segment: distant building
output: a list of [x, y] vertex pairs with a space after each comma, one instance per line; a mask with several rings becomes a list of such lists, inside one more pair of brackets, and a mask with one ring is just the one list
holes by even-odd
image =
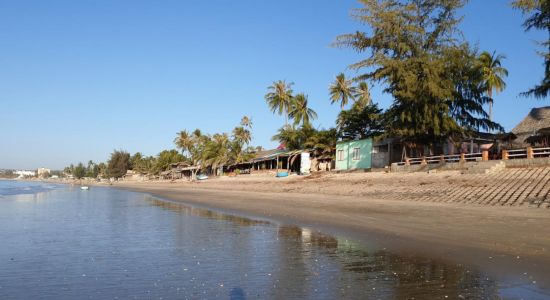
[[336, 169], [339, 170], [372, 169], [372, 159], [373, 141], [370, 137], [369, 139], [347, 141], [343, 141], [336, 144]]
[[37, 171], [37, 176], [40, 177], [41, 177], [51, 174], [51, 170], [46, 168], [38, 168]]
[[18, 170], [13, 173], [19, 176], [17, 177], [19, 178], [30, 177], [34, 177], [36, 176], [36, 172], [35, 171], [25, 170]]

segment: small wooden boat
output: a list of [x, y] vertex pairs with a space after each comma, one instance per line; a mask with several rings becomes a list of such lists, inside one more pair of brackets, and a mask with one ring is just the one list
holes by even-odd
[[276, 177], [288, 177], [289, 173], [288, 175], [288, 172], [277, 172]]
[[204, 175], [200, 174], [202, 175], [198, 175], [196, 176], [197, 180], [204, 180], [208, 179], [208, 176]]
[[81, 190], [87, 190], [90, 188], [87, 186], [81, 186]]

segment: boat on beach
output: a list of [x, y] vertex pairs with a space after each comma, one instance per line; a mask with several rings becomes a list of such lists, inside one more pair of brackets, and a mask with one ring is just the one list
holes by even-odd
[[209, 178], [207, 175], [206, 175], [200, 174], [202, 175], [198, 175], [196, 176], [197, 180], [205, 180]]

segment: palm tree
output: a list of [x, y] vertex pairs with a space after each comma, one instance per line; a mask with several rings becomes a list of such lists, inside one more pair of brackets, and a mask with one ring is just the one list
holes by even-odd
[[286, 149], [291, 150], [299, 150], [304, 149], [305, 145], [304, 144], [308, 139], [316, 133], [316, 129], [306, 122], [299, 127], [291, 125], [287, 125], [282, 127], [278, 130], [277, 134], [272, 137], [272, 141], [273, 140], [285, 145]]
[[354, 97], [357, 104], [361, 107], [365, 107], [371, 104], [372, 101], [368, 85], [366, 82], [360, 82], [358, 86], [355, 88], [355, 92]]
[[277, 141], [282, 144], [284, 144], [285, 148], [290, 150], [301, 149], [302, 147], [299, 130], [294, 126], [289, 125], [285, 125], [279, 129], [277, 133], [272, 138], [273, 141]]
[[340, 72], [340, 74], [336, 76], [335, 82], [331, 84], [329, 88], [331, 103], [332, 104], [339, 101], [342, 109], [346, 106], [350, 99], [354, 99], [355, 92], [356, 88], [352, 86], [352, 80], [347, 80], [344, 74]]
[[253, 124], [251, 119], [247, 116], [243, 116], [240, 123], [241, 125], [242, 126], [246, 128], [250, 128], [251, 129]]
[[[190, 161], [191, 161], [193, 166], [200, 167], [204, 161], [205, 154], [204, 150], [210, 138], [206, 135], [202, 135], [200, 129], [195, 129], [191, 134], [187, 134], [189, 138], [188, 142], [184, 143], [185, 149], [189, 154]], [[193, 168], [191, 180], [194, 180], [196, 177], [197, 170]]]
[[242, 126], [238, 126], [240, 127], [236, 127], [233, 131], [233, 137], [236, 141], [242, 145], [249, 144], [251, 140], [252, 137], [250, 131], [244, 127]]
[[288, 122], [288, 112], [289, 112], [292, 100], [292, 94], [293, 92], [291, 88], [294, 83], [287, 83], [283, 80], [279, 80], [268, 87], [269, 92], [265, 95], [265, 99], [271, 111], [280, 115], [285, 114], [285, 124], [289, 123]]
[[308, 97], [303, 93], [299, 93], [301, 94], [296, 95], [293, 100], [291, 109], [289, 113], [289, 117], [294, 120], [294, 125], [303, 124], [310, 124], [310, 121], [317, 118], [317, 113], [312, 109], [308, 107]]
[[225, 133], [222, 134], [214, 134], [212, 138], [206, 143], [204, 151], [204, 167], [211, 166], [212, 170], [216, 170], [221, 167], [221, 168], [229, 162], [229, 148], [230, 141], [228, 135]]
[[184, 154], [184, 151], [188, 151], [192, 144], [192, 138], [187, 131], [188, 130], [183, 130], [179, 132], [178, 131], [177, 136], [174, 140], [174, 142], [177, 148], [182, 150], [181, 151], [182, 155]]
[[483, 76], [483, 83], [485, 87], [487, 94], [489, 98], [489, 118], [492, 122], [492, 113], [493, 99], [492, 95], [494, 89], [498, 93], [503, 91], [506, 87], [506, 84], [502, 78], [508, 76], [508, 71], [501, 66], [501, 61], [506, 57], [503, 55], [497, 55], [495, 51], [491, 54], [487, 52], [482, 52], [478, 58]]

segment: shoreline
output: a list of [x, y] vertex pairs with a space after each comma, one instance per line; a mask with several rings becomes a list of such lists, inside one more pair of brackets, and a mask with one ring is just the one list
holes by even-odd
[[[541, 204], [547, 204], [550, 187], [550, 167], [535, 169], [507, 170], [498, 174], [485, 174], [478, 176], [466, 176], [454, 171], [439, 172], [435, 174], [417, 173], [398, 174], [378, 173], [326, 174], [314, 176], [294, 176], [278, 179], [268, 174], [214, 178], [199, 182], [177, 181], [119, 181], [109, 185], [101, 183], [83, 181], [82, 184], [112, 187], [147, 193], [158, 197], [199, 206], [214, 210], [225, 210], [232, 214], [244, 214], [334, 230], [339, 230], [361, 236], [364, 232], [398, 236], [422, 242], [436, 243], [453, 247], [467, 247], [511, 255], [526, 255], [545, 258], [550, 261], [550, 235], [545, 234], [550, 226], [550, 211], [542, 205], [534, 206], [530, 204], [508, 205], [509, 199], [490, 205], [484, 197], [500, 197], [518, 199], [536, 196], [543, 200]], [[452, 201], [453, 197], [461, 201]]]
[[328, 234], [352, 239], [360, 242], [375, 250], [388, 250], [401, 255], [423, 256], [454, 264], [468, 264], [486, 270], [496, 277], [514, 270], [520, 270], [534, 277], [541, 286], [550, 287], [550, 277], [546, 266], [550, 265], [550, 236], [546, 233], [550, 225], [550, 216], [545, 210], [524, 208], [511, 208], [501, 207], [496, 210], [491, 210], [486, 207], [470, 207], [448, 204], [372, 200], [364, 201], [351, 196], [304, 195], [292, 193], [283, 194], [236, 191], [225, 191], [191, 188], [179, 185], [169, 187], [157, 184], [118, 184], [109, 187], [148, 194], [163, 201], [171, 201], [200, 208], [243, 217], [266, 219], [278, 224], [294, 225], [311, 229]]
[[[138, 182], [120, 181], [110, 185], [88, 182], [82, 184], [119, 189], [148, 194], [161, 200], [181, 203], [190, 206], [232, 215], [268, 220], [275, 224], [294, 225], [358, 241], [373, 249], [388, 250], [403, 255], [418, 255], [458, 264], [466, 263], [490, 271], [494, 276], [512, 270], [521, 270], [536, 277], [539, 283], [550, 288], [550, 276], [544, 266], [550, 265], [550, 236], [547, 231], [550, 226], [550, 210], [524, 206], [488, 206], [459, 203], [386, 199], [363, 194], [338, 195], [326, 193], [301, 193], [300, 187], [306, 185], [310, 188], [319, 184], [297, 177], [284, 179], [243, 177], [211, 179], [203, 182]], [[369, 187], [370, 179], [381, 175], [359, 174], [354, 176], [367, 184], [350, 183], [356, 190]], [[449, 184], [449, 172], [432, 178], [438, 184]], [[426, 177], [413, 175], [400, 175], [406, 179], [417, 177], [417, 181], [428, 182]], [[262, 192], [266, 185], [271, 187], [268, 191]], [[400, 187], [406, 191], [411, 187]], [[485, 185], [482, 180], [477, 186]], [[297, 188], [289, 190], [288, 185]]]
[[411, 201], [364, 199], [352, 196], [314, 195], [295, 193], [277, 193], [204, 189], [183, 184], [139, 183], [118, 183], [110, 187], [149, 194], [159, 198], [232, 214], [265, 218], [279, 222], [311, 227], [325, 232], [342, 234], [368, 242], [378, 241], [383, 246], [414, 252], [428, 251], [440, 257], [464, 257], [491, 254], [495, 257], [531, 257], [535, 259], [550, 262], [550, 236], [546, 233], [550, 225], [550, 215], [547, 210], [518, 207], [486, 207]]

